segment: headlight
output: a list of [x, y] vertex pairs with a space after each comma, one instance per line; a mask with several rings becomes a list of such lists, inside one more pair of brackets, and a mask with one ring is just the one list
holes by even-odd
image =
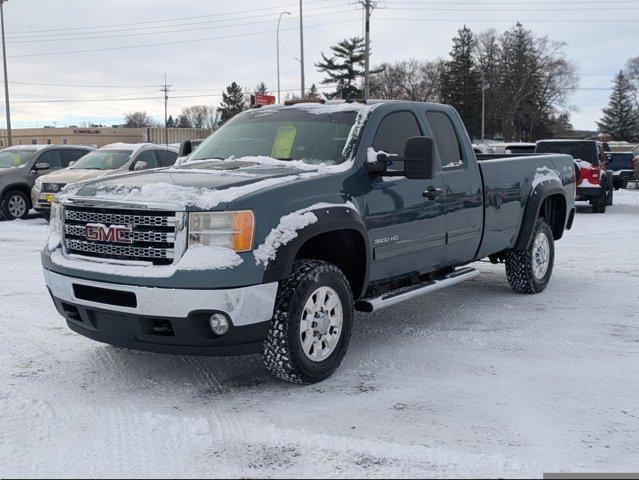
[[50, 216], [50, 233], [48, 241], [48, 247], [49, 251], [52, 251], [58, 247], [61, 243], [62, 227], [62, 207], [60, 203], [54, 201], [51, 205]]
[[254, 229], [254, 216], [252, 211], [189, 213], [189, 247], [196, 246], [206, 246], [231, 248], [236, 252], [246, 252], [252, 250]]
[[42, 190], [42, 182], [40, 178], [39, 178], [35, 180], [34, 187], [39, 190]]

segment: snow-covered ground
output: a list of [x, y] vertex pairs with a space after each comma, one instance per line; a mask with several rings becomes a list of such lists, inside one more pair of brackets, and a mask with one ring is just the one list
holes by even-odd
[[256, 357], [204, 358], [158, 355], [124, 350], [92, 342], [71, 332], [54, 310], [43, 284], [38, 252], [48, 229], [40, 218], [0, 225], [0, 477], [120, 476], [133, 477], [217, 476], [370, 477], [476, 476], [539, 477], [546, 471], [639, 471], [639, 190], [616, 193], [616, 204], [603, 216], [582, 209], [571, 232], [558, 244], [555, 274], [547, 292], [537, 296], [517, 296], [508, 287], [502, 267], [481, 263], [482, 276], [465, 284], [368, 316], [358, 314], [350, 349], [341, 368], [331, 379], [311, 387], [291, 386], [270, 378]]

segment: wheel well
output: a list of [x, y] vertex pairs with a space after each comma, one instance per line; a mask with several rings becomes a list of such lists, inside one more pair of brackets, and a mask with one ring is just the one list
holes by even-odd
[[557, 240], [561, 239], [563, 235], [566, 220], [567, 210], [566, 201], [563, 195], [559, 194], [554, 194], [545, 199], [540, 207], [539, 218], [544, 218], [549, 224], [553, 232], [554, 239]]
[[17, 184], [19, 185], [11, 185], [6, 187], [2, 192], [0, 196], [0, 200], [2, 200], [7, 193], [17, 190], [22, 192], [26, 195], [29, 206], [31, 207], [31, 193], [29, 187], [26, 185]]
[[342, 270], [348, 280], [355, 299], [359, 298], [363, 293], [364, 284], [366, 275], [366, 252], [365, 241], [359, 232], [355, 230], [340, 230], [320, 234], [306, 241], [297, 253], [296, 259], [312, 259], [325, 261], [333, 264]]

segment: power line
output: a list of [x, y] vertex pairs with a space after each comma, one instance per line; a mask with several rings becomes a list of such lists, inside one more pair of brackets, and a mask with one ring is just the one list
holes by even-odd
[[[284, 5], [243, 10], [205, 15], [200, 15], [188, 17], [174, 18], [170, 18], [158, 20], [139, 21], [128, 23], [78, 27], [74, 27], [34, 30], [22, 30], [19, 32], [6, 32], [9, 34], [18, 35], [47, 32], [53, 32], [57, 33], [65, 31], [95, 29], [117, 27], [127, 26], [136, 27], [147, 24], [163, 23], [217, 17], [247, 13], [260, 12], [264, 13], [265, 10], [272, 9], [277, 10], [288, 7], [294, 6], [297, 4], [288, 4]], [[307, 0], [312, 4], [323, 3], [335, 0]]]
[[526, 20], [520, 19], [493, 19], [495, 18], [486, 19], [432, 18], [402, 18], [380, 17], [379, 20], [389, 21], [443, 23], [471, 23], [475, 22], [490, 23], [511, 23], [518, 21], [524, 24], [537, 23], [547, 23], [551, 24], [555, 23], [586, 24], [590, 23], [594, 24], [615, 23], [639, 23], [639, 18], [635, 19], [564, 19], [530, 19]]
[[[154, 32], [144, 32], [130, 33], [111, 35], [105, 35], [86, 37], [56, 38], [49, 38], [33, 40], [29, 40], [7, 41], [7, 43], [14, 44], [45, 43], [71, 41], [94, 40], [144, 36], [153, 35], [159, 35], [179, 33], [183, 33], [182, 25], [177, 29]], [[270, 18], [269, 19], [223, 25], [218, 25], [202, 27], [189, 28], [188, 32], [216, 29], [255, 25], [267, 23], [271, 23], [275, 20]], [[322, 13], [317, 13], [307, 16], [314, 17], [334, 15], [334, 11]], [[212, 22], [195, 22], [197, 24]], [[260, 18], [264, 18], [263, 14]]]
[[[275, 30], [263, 30], [263, 31], [243, 33], [195, 39], [134, 45], [80, 50], [46, 52], [14, 55], [6, 56], [9, 58], [23, 58], [43, 56], [57, 56], [71, 54], [75, 54], [92, 53], [110, 51], [126, 50], [159, 46], [167, 46], [196, 43], [201, 42], [233, 38], [242, 38], [250, 36], [256, 36], [275, 33]], [[350, 23], [357, 20], [345, 20], [308, 26], [305, 28], [315, 28], [323, 26]], [[298, 30], [296, 28], [281, 29], [287, 31]]]

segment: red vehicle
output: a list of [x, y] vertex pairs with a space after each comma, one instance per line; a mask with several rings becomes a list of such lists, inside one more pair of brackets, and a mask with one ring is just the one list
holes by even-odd
[[604, 143], [591, 140], [544, 140], [537, 143], [536, 153], [558, 153], [570, 155], [575, 159], [577, 176], [576, 201], [588, 201], [592, 206], [594, 213], [605, 213], [607, 206], [613, 205], [614, 190], [612, 173], [607, 170], [609, 160], [604, 148]]

